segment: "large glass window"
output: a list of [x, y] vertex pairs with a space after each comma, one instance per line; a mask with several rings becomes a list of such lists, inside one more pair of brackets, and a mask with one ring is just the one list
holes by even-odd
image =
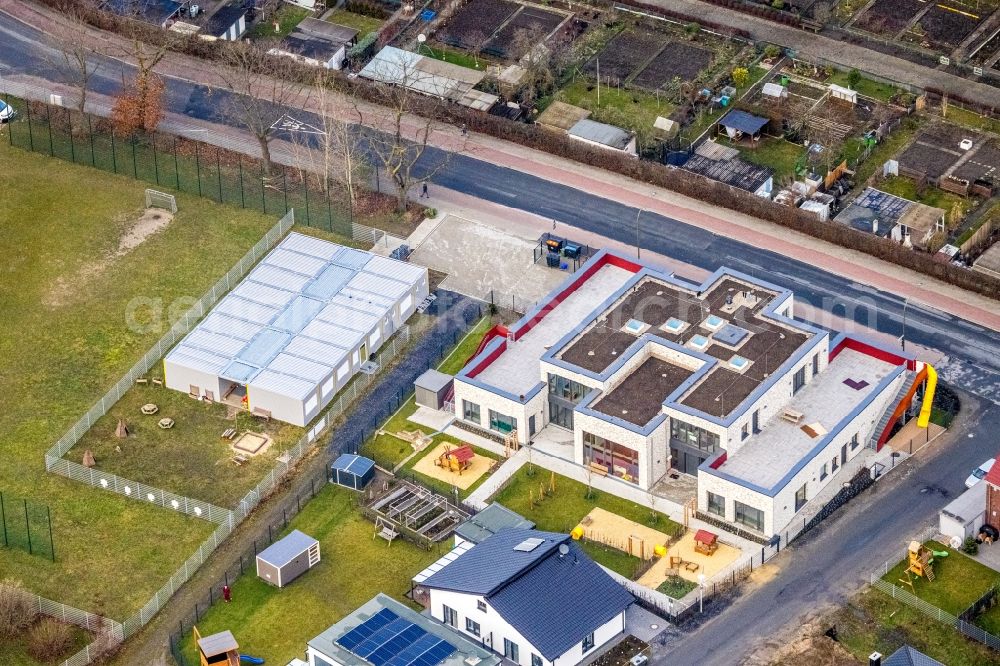
[[745, 526], [758, 531], [763, 531], [764, 523], [764, 512], [735, 500], [735, 522], [739, 523]]
[[797, 512], [805, 505], [807, 501], [806, 494], [806, 484], [804, 484], [800, 489], [796, 491], [795, 498], [795, 511]]
[[581, 383], [553, 374], [548, 374], [548, 393], [577, 404], [585, 396], [589, 388]]
[[725, 497], [708, 491], [707, 496], [707, 509], [709, 513], [716, 515], [722, 518], [725, 518]]
[[573, 416], [574, 412], [572, 407], [556, 400], [549, 400], [549, 421], [554, 424], [569, 430], [573, 430]]
[[497, 413], [491, 409], [489, 411], [489, 429], [506, 434], [517, 430], [517, 419], [513, 417]]
[[531, 666], [543, 666], [543, 662], [541, 656], [532, 652], [531, 657]]
[[585, 466], [594, 463], [606, 468], [609, 474], [633, 483], [637, 483], [639, 471], [639, 455], [637, 451], [584, 431], [583, 436], [583, 456]]
[[595, 644], [594, 634], [595, 633], [591, 632], [583, 639], [582, 644], [582, 652], [585, 653], [594, 648]]
[[467, 400], [463, 400], [463, 418], [468, 421], [478, 424], [481, 424], [480, 406], [476, 403], [471, 402]]
[[458, 615], [456, 610], [445, 605], [442, 608], [443, 622], [452, 627], [457, 628], [458, 624]]
[[504, 637], [504, 656], [515, 663], [519, 663], [519, 645]]
[[853, 452], [859, 445], [859, 433], [855, 433], [852, 437], [850, 444], [850, 448]]
[[676, 419], [671, 419], [671, 438], [689, 446], [711, 453], [717, 451], [719, 447], [720, 439], [718, 435], [709, 431]]
[[799, 391], [803, 387], [805, 383], [805, 367], [801, 367], [793, 376], [793, 395]]

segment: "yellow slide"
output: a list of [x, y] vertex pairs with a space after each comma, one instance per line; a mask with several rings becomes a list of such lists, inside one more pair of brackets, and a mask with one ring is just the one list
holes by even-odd
[[929, 364], [926, 365], [927, 375], [927, 383], [922, 405], [921, 409], [918, 416], [917, 425], [921, 428], [927, 428], [928, 426], [931, 413], [933, 400], [937, 382], [937, 374], [934, 368]]

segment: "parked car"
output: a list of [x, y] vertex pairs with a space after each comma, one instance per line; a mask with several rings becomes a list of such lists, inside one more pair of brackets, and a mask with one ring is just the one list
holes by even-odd
[[989, 459], [972, 472], [965, 482], [966, 488], [971, 488], [984, 478], [991, 469], [994, 463], [994, 459]]
[[16, 110], [11, 106], [0, 99], [0, 123], [5, 123], [11, 121], [17, 114]]

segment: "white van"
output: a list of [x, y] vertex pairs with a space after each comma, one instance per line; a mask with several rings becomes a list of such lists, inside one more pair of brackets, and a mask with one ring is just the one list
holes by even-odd
[[11, 121], [17, 114], [16, 110], [2, 100], [0, 100], [0, 123], [5, 123]]

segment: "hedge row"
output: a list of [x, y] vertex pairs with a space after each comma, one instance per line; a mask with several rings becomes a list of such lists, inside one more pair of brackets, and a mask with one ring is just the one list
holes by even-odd
[[[1000, 280], [934, 259], [933, 255], [904, 247], [892, 241], [836, 223], [825, 223], [801, 209], [783, 206], [752, 194], [683, 170], [590, 146], [534, 125], [516, 122], [452, 104], [442, 104], [436, 99], [415, 96], [410, 111], [417, 115], [456, 125], [463, 123], [471, 130], [603, 169], [783, 226], [847, 248], [865, 252], [876, 257], [931, 276], [956, 286], [1000, 300]], [[206, 42], [193, 37], [179, 40], [152, 26], [134, 23], [112, 14], [84, 7], [83, 16], [88, 22], [100, 29], [119, 32], [126, 28], [139, 31], [143, 39], [151, 43], [165, 44], [169, 38], [173, 49], [199, 58], [218, 59], [222, 48], [240, 48], [231, 42]], [[343, 92], [376, 104], [384, 102], [382, 87], [360, 78], [349, 78], [338, 73], [334, 84]], [[293, 75], [304, 84], [315, 82], [316, 70], [301, 64]], [[76, 4], [73, 0], [39, 0], [61, 11]]]

